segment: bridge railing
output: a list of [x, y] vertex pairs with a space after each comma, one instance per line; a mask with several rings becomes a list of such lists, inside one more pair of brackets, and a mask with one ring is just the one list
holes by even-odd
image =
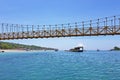
[[33, 35], [37, 33], [38, 32], [47, 32], [45, 33], [49, 32], [49, 33], [57, 31], [56, 32], [62, 31], [63, 32], [67, 31], [65, 32], [72, 30], [74, 31], [74, 29], [77, 33], [77, 30], [82, 31], [83, 34], [86, 30], [86, 33], [88, 29], [88, 31], [91, 30], [104, 29], [108, 27], [111, 27], [111, 30], [109, 31], [114, 30], [115, 32], [115, 29], [120, 29], [117, 27], [120, 27], [120, 16], [118, 15], [119, 16], [114, 16], [102, 18], [92, 20], [79, 22], [71, 23], [64, 24], [48, 25], [26, 25], [16, 24], [0, 23], [0, 38], [4, 38], [7, 35], [18, 35], [23, 36], [24, 33], [24, 35], [27, 34], [32, 35], [33, 33]]

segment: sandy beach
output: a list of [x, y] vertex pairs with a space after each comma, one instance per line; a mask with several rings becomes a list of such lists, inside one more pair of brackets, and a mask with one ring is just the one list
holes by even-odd
[[12, 49], [0, 49], [0, 52], [26, 52], [26, 50], [22, 50]]
[[[44, 52], [45, 50], [28, 50], [30, 51], [16, 49], [0, 49], [0, 53], [7, 52]], [[53, 50], [46, 50], [48, 51], [55, 51]]]

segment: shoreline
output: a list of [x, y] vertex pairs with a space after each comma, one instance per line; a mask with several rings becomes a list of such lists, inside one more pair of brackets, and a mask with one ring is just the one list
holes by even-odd
[[0, 53], [13, 52], [36, 52], [41, 51], [39, 52], [44, 51], [55, 51], [53, 50], [25, 50], [13, 49], [0, 49]]
[[0, 53], [9, 52], [28, 52], [26, 50], [22, 50], [14, 49], [0, 49]]

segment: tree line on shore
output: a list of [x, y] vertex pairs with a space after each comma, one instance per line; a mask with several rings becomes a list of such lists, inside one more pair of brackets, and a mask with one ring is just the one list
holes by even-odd
[[120, 48], [116, 46], [112, 49], [110, 50], [117, 50], [115, 51], [120, 50]]
[[14, 43], [4, 42], [0, 42], [0, 49], [16, 49], [29, 50], [57, 50], [55, 48], [51, 48], [43, 47], [32, 45], [27, 45]]

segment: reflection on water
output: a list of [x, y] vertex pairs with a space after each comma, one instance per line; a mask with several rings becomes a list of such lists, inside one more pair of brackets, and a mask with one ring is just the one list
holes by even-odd
[[99, 52], [91, 51], [80, 53], [69, 52], [65, 52], [59, 51], [61, 52], [37, 52], [21, 53], [12, 53], [6, 54], [8, 53], [2, 54], [0, 54], [0, 80], [120, 80], [120, 54], [119, 50], [118, 52], [110, 51], [112, 52], [106, 51], [101, 51]]

